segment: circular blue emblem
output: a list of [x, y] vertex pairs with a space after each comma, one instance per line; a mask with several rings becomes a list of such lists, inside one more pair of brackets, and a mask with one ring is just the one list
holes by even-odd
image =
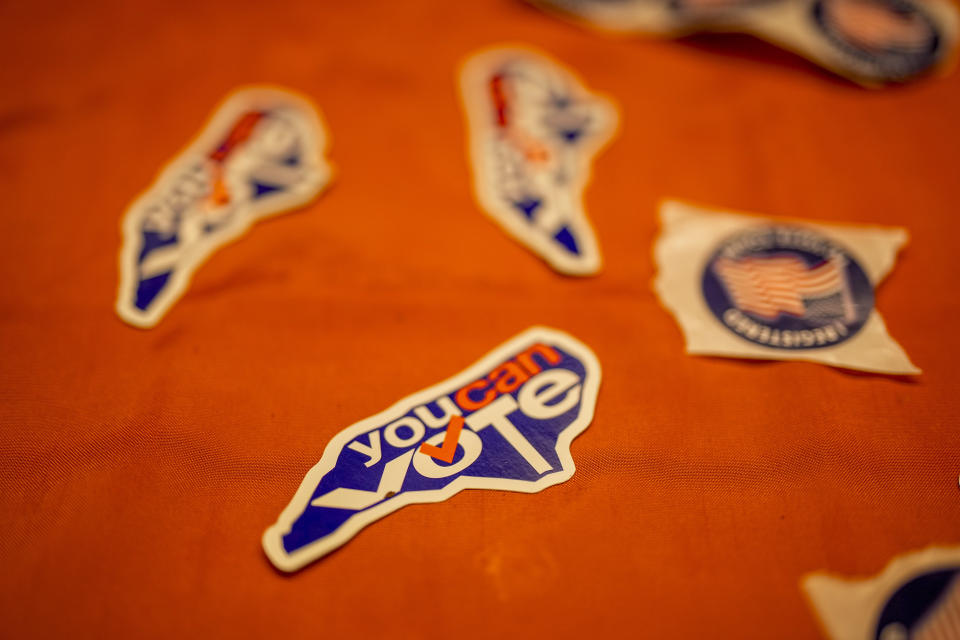
[[874, 304], [873, 288], [863, 269], [845, 249], [820, 233], [800, 227], [771, 226], [746, 230], [726, 239], [708, 261], [702, 274], [702, 291], [706, 304], [722, 325], [742, 339], [763, 346], [787, 350], [815, 349], [833, 346], [848, 340], [860, 330], [867, 320]]
[[887, 601], [880, 613], [873, 636], [874, 640], [909, 640], [916, 637], [956, 637], [960, 630], [957, 618], [957, 609], [960, 605], [960, 567], [946, 567], [921, 574], [904, 583]]
[[866, 66], [872, 76], [885, 79], [902, 79], [918, 74], [934, 65], [942, 53], [941, 37], [933, 19], [916, 4], [908, 0], [815, 0], [812, 6], [813, 23], [833, 45]]

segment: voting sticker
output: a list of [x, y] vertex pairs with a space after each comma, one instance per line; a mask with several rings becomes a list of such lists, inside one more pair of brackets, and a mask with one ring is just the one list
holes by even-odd
[[654, 287], [663, 304], [675, 316], [685, 336], [687, 353], [731, 357], [814, 361], [839, 367], [892, 374], [919, 374], [900, 346], [889, 335], [875, 305], [874, 288], [891, 269], [898, 251], [908, 238], [904, 229], [829, 225], [708, 210], [672, 200], [661, 206], [662, 231], [655, 248], [658, 271]]
[[330, 181], [331, 168], [325, 157], [328, 136], [316, 109], [304, 98], [285, 90], [269, 87], [250, 87], [235, 92], [221, 105], [194, 141], [165, 166], [151, 186], [128, 207], [122, 221], [123, 236], [120, 254], [120, 279], [115, 308], [121, 319], [134, 326], [147, 329], [157, 324], [186, 290], [195, 271], [215, 251], [247, 232], [255, 221], [303, 206], [316, 197]]
[[466, 488], [535, 493], [570, 479], [575, 469], [569, 445], [592, 421], [601, 372], [598, 360], [587, 346], [563, 332], [536, 326], [509, 340], [454, 377], [407, 397], [387, 409], [344, 429], [329, 442], [319, 463], [308, 472], [292, 500], [262, 538], [264, 551], [277, 568], [292, 572], [340, 547], [369, 525], [409, 504], [444, 502]]
[[567, 275], [585, 276], [597, 273], [601, 267], [601, 253], [584, 205], [584, 191], [589, 180], [594, 157], [611, 138], [617, 127], [617, 113], [611, 101], [588, 90], [566, 67], [542, 54], [525, 48], [498, 47], [473, 55], [463, 66], [460, 79], [462, 98], [467, 118], [470, 156], [475, 195], [481, 208], [508, 233], [547, 262], [554, 269]]
[[946, 0], [554, 0], [531, 0], [534, 4], [602, 31], [677, 36], [700, 32], [734, 32], [750, 34], [798, 54], [835, 73], [868, 87], [908, 81], [929, 73], [950, 69], [957, 53], [958, 13], [955, 6]]

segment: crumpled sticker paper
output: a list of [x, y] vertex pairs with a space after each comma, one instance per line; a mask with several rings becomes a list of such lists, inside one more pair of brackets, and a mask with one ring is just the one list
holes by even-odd
[[821, 66], [866, 86], [879, 86], [893, 82], [903, 82], [938, 68], [947, 68], [956, 56], [958, 10], [946, 0], [553, 0], [529, 0], [534, 3], [605, 31], [680, 36], [697, 32], [734, 32], [750, 34], [803, 56]]
[[653, 286], [665, 307], [674, 314], [686, 338], [686, 351], [691, 354], [757, 359], [798, 360], [817, 362], [839, 367], [888, 374], [920, 374], [901, 347], [888, 334], [882, 318], [874, 307], [874, 289], [892, 268], [898, 251], [909, 238], [904, 228], [829, 225], [708, 210], [676, 201], [665, 201], [661, 206], [661, 233], [654, 248], [658, 272]]
[[960, 638], [960, 547], [931, 547], [924, 550], [910, 553], [894, 559], [878, 576], [860, 579], [836, 577], [826, 572], [815, 572], [803, 577], [802, 587], [829, 640], [943, 640]]

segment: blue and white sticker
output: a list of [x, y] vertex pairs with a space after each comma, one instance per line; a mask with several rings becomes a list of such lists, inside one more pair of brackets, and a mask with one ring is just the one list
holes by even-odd
[[839, 344], [851, 338], [864, 326], [873, 308], [873, 288], [863, 269], [849, 252], [826, 236], [812, 229], [792, 226], [755, 227], [738, 233], [722, 242], [703, 270], [702, 287], [704, 299], [718, 321], [744, 340], [779, 349], [815, 349]]
[[123, 218], [123, 239], [120, 254], [120, 280], [116, 304], [117, 315], [130, 324], [142, 328], [154, 327], [185, 291], [195, 270], [212, 252], [242, 235], [259, 219], [303, 206], [316, 197], [330, 181], [331, 168], [325, 157], [328, 136], [317, 111], [307, 100], [287, 91], [273, 88], [257, 87], [236, 91], [220, 106], [195, 140], [162, 170], [153, 184], [130, 205]]
[[591, 423], [601, 374], [599, 361], [588, 347], [563, 332], [536, 326], [511, 339], [456, 376], [401, 400], [388, 409], [347, 428], [330, 441], [319, 463], [307, 474], [290, 504], [262, 537], [264, 551], [277, 568], [292, 572], [340, 547], [368, 525], [409, 504], [441, 502], [466, 489], [488, 489], [534, 493], [570, 479], [576, 469], [569, 450], [572, 440]]
[[510, 234], [562, 274], [583, 276], [597, 273], [601, 266], [600, 249], [584, 209], [583, 193], [590, 177], [593, 158], [612, 137], [617, 128], [617, 113], [611, 101], [587, 90], [567, 68], [540, 53], [518, 47], [499, 47], [473, 55], [462, 67], [460, 82], [469, 133], [469, 148], [476, 197], [482, 209]]
[[674, 315], [684, 334], [687, 353], [753, 359], [806, 360], [846, 368], [890, 374], [916, 374], [920, 372], [889, 334], [874, 304], [874, 289], [893, 267], [898, 251], [908, 241], [905, 229], [776, 220], [760, 216], [712, 210], [677, 201], [667, 201], [661, 204], [661, 234], [656, 241], [655, 254], [658, 269], [654, 287], [664, 306]]
[[892, 561], [878, 576], [864, 579], [845, 579], [826, 572], [816, 572], [805, 577], [801, 585], [827, 635], [832, 640], [946, 640], [960, 637], [960, 548], [933, 547], [922, 551], [907, 554]]

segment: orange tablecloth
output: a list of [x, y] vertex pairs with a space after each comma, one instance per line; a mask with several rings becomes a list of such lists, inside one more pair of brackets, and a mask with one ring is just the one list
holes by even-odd
[[[892, 556], [935, 543], [960, 543], [957, 248], [960, 76], [933, 78], [900, 88], [867, 92], [784, 52], [743, 37], [664, 41], [600, 37], [515, 2], [146, 2], [8, 3], [0, 11], [0, 194], [0, 357], [0, 618], [9, 637], [509, 637], [818, 638], [818, 626], [798, 586], [802, 574], [822, 568], [853, 576], [877, 573]], [[534, 323], [562, 328], [594, 348], [605, 370], [594, 422], [574, 443], [575, 477], [537, 495], [469, 490], [444, 503], [407, 507], [364, 530], [342, 549], [291, 577], [275, 571], [260, 549], [260, 535], [276, 518], [332, 436], [346, 426], [463, 369], [496, 345]], [[876, 299], [891, 332], [925, 372], [914, 381], [858, 374], [805, 363], [759, 363], [685, 356], [679, 329], [651, 292], [657, 202], [663, 197], [814, 220], [904, 225], [913, 239]], [[238, 85], [263, 82], [290, 87], [315, 99], [329, 124], [337, 182], [308, 209], [262, 222], [199, 269], [189, 290], [157, 327], [146, 332], [124, 325], [114, 314], [120, 217], [129, 203], [200, 128], [217, 102]], [[487, 219], [472, 200], [456, 66], [470, 51], [499, 42], [528, 42], [572, 66], [592, 89], [610, 94], [620, 106], [620, 134], [598, 158], [585, 200], [606, 261], [598, 278], [561, 278]]]

